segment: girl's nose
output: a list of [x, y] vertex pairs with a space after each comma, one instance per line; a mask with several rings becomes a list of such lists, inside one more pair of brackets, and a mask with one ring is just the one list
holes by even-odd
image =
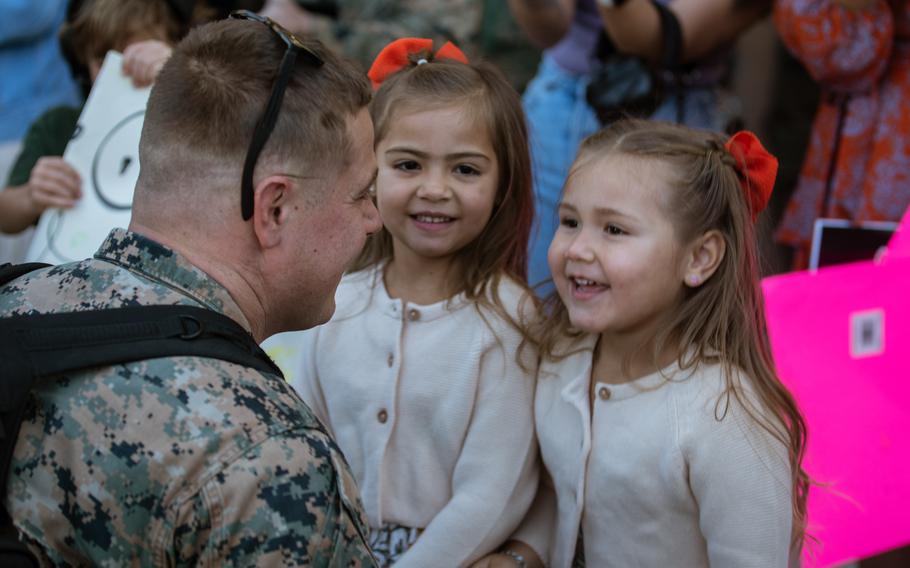
[[435, 201], [447, 199], [451, 194], [446, 177], [440, 173], [436, 173], [431, 171], [421, 179], [417, 192], [417, 196], [424, 199]]
[[591, 246], [590, 239], [585, 231], [579, 231], [573, 238], [565, 252], [565, 259], [582, 262], [593, 262], [595, 258], [594, 252]]

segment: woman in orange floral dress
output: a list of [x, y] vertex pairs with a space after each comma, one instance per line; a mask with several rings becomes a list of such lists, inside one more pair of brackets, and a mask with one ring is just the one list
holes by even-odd
[[794, 268], [806, 267], [814, 219], [818, 217], [836, 217], [855, 221], [878, 220], [899, 220], [910, 203], [910, 0], [776, 0], [774, 8], [774, 21], [784, 43], [805, 66], [822, 88], [822, 97], [814, 122], [811, 140], [796, 190], [777, 233], [778, 241], [795, 248]]

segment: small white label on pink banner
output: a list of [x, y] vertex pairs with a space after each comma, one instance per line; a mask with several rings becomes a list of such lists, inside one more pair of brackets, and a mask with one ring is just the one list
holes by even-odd
[[884, 352], [885, 347], [884, 322], [885, 315], [883, 310], [879, 309], [869, 310], [850, 313], [851, 341], [851, 348], [850, 353], [853, 358], [859, 358], [879, 355]]

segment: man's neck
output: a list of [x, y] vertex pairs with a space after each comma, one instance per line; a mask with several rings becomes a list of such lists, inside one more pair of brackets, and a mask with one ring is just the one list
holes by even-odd
[[175, 236], [149, 227], [133, 220], [129, 226], [129, 230], [150, 238], [178, 253], [226, 289], [249, 323], [252, 336], [257, 342], [261, 342], [269, 335], [266, 330], [265, 305], [257, 290], [262, 290], [263, 286], [257, 285], [243, 269], [243, 262], [234, 262], [229, 250], [237, 250], [227, 242], [221, 241], [218, 245], [218, 251], [210, 251], [201, 247], [208, 239]]

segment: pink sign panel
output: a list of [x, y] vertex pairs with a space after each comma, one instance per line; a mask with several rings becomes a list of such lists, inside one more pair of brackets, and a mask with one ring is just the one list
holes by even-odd
[[805, 466], [812, 477], [823, 486], [812, 487], [809, 498], [809, 530], [820, 542], [807, 548], [804, 566], [831, 566], [874, 555], [910, 543], [910, 249], [909, 223], [906, 215], [902, 227], [892, 240], [883, 262], [865, 262], [822, 268], [815, 273], [801, 272], [767, 278], [763, 283], [772, 349], [780, 376], [794, 394], [808, 422], [809, 438]]

